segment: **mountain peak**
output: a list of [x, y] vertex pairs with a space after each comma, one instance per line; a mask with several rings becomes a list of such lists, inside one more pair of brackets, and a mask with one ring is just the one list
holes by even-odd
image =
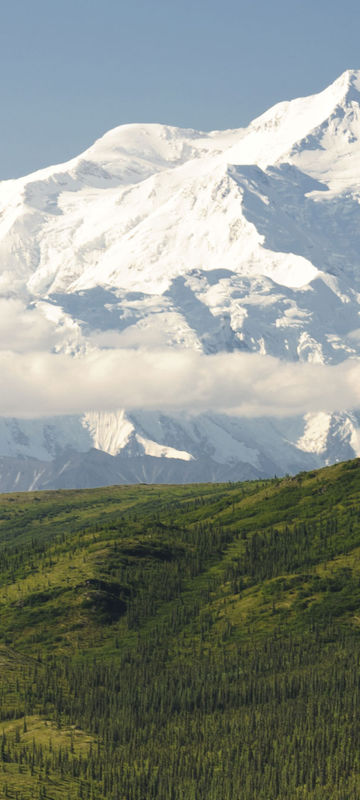
[[356, 84], [360, 85], [360, 69], [348, 69], [341, 73], [340, 76], [333, 83], [338, 83], [342, 82], [348, 86]]
[[[128, 124], [113, 129], [70, 162], [0, 185], [0, 333], [3, 341], [1, 413], [74, 413], [37, 421], [0, 418], [0, 490], [71, 485], [77, 472], [84, 482], [224, 480], [294, 471], [360, 453], [360, 414], [331, 413], [333, 409], [357, 405], [356, 369], [360, 359], [360, 224], [360, 71], [348, 69], [321, 93], [277, 104], [244, 130], [202, 132], [158, 124]], [[214, 406], [218, 413], [186, 414], [177, 410], [180, 404], [194, 412]], [[265, 414], [261, 420], [251, 420], [251, 415]]]
[[[281, 162], [295, 163], [311, 176], [328, 184], [332, 177], [339, 181], [339, 169], [341, 173], [341, 179], [350, 184], [358, 180], [359, 167], [360, 117], [360, 70], [347, 70], [325, 89], [318, 93], [278, 103], [254, 120], [238, 139], [228, 156], [231, 162], [237, 164], [257, 164], [262, 168]], [[301, 165], [297, 159], [301, 155]], [[319, 170], [318, 156], [321, 162]]]
[[330, 94], [333, 92], [339, 104], [350, 102], [354, 100], [360, 103], [360, 70], [348, 69], [341, 74], [322, 94], [326, 93]]

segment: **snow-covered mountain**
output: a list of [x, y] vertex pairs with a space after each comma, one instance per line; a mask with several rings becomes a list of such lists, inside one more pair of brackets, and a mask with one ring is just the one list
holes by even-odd
[[[79, 157], [20, 179], [0, 182], [0, 313], [20, 320], [18, 335], [0, 322], [1, 347], [21, 354], [41, 347], [76, 358], [114, 348], [179, 348], [207, 354], [238, 352], [267, 354], [286, 361], [333, 365], [360, 357], [360, 71], [348, 71], [320, 94], [276, 105], [244, 129], [206, 133], [160, 125], [124, 125], [109, 132]], [[359, 412], [317, 410], [300, 416], [243, 418], [210, 411], [196, 416], [166, 409], [89, 411], [86, 407], [82, 414], [34, 419], [0, 418], [0, 490], [103, 484], [124, 481], [231, 480], [292, 472], [360, 454]]]

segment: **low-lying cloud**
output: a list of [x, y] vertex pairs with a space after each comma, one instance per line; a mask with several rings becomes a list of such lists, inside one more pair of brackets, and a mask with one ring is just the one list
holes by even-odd
[[208, 356], [192, 351], [166, 348], [158, 350], [108, 349], [76, 357], [39, 351], [22, 353], [0, 351], [1, 390], [0, 395], [0, 416], [35, 417], [64, 414], [77, 414], [92, 409], [106, 411], [114, 408], [180, 410], [197, 413], [213, 410], [250, 417], [259, 416], [284, 416], [304, 414], [308, 412], [346, 410], [360, 406], [360, 360], [350, 359], [339, 365], [333, 366], [305, 363], [287, 363], [270, 356], [239, 353], [224, 353]]

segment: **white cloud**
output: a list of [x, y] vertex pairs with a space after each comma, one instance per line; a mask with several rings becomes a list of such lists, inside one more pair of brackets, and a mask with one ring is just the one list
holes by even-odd
[[53, 323], [45, 317], [43, 311], [36, 307], [28, 308], [21, 300], [4, 298], [0, 298], [0, 335], [1, 349], [14, 351], [20, 353], [31, 351], [35, 349], [43, 349], [48, 350], [58, 342], [62, 331], [57, 331]]
[[309, 412], [343, 410], [360, 406], [360, 362], [354, 358], [335, 366], [304, 363], [286, 363], [272, 357], [255, 354], [225, 353], [207, 356], [190, 350], [176, 350], [168, 348], [159, 350], [116, 349], [90, 353], [75, 358], [62, 354], [57, 355], [39, 351], [22, 353], [0, 351], [1, 390], [0, 395], [0, 416], [32, 417], [53, 414], [82, 413], [86, 409], [107, 410], [121, 407], [175, 410], [184, 409], [198, 413], [210, 409], [248, 416], [278, 416], [303, 414]]

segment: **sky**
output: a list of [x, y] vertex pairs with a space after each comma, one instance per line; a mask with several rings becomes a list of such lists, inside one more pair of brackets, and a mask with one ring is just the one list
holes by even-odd
[[278, 101], [321, 91], [347, 68], [360, 68], [360, 50], [358, 36], [360, 25], [360, 2], [354, 0], [226, 0], [115, 0], [2, 0], [0, 23], [0, 97], [2, 113], [0, 131], [0, 179], [17, 177], [44, 166], [64, 161], [78, 154], [110, 128], [129, 122], [158, 122], [206, 130], [243, 126]]

